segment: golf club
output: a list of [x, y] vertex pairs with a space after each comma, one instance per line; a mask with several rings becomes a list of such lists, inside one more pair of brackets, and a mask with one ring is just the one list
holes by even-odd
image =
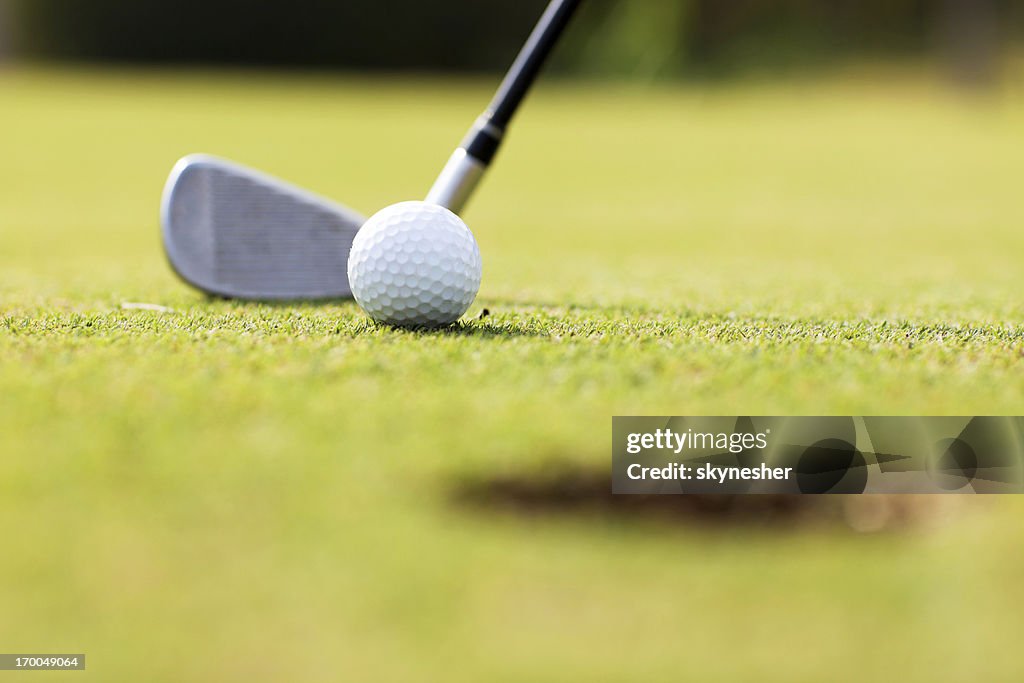
[[[351, 297], [346, 266], [353, 238], [366, 219], [358, 212], [273, 177], [232, 162], [208, 155], [190, 155], [177, 162], [164, 188], [161, 210], [162, 238], [169, 264], [184, 281], [210, 295], [248, 300], [309, 300]], [[495, 156], [511, 120], [582, 0], [552, 0], [502, 83], [493, 101], [448, 161], [425, 200], [460, 213]]]

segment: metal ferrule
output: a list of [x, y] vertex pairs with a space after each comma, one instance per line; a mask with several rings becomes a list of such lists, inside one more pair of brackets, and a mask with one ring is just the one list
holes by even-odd
[[461, 212], [473, 191], [485, 172], [486, 166], [472, 156], [463, 148], [458, 148], [449, 160], [426, 198], [427, 202], [445, 207], [457, 214]]

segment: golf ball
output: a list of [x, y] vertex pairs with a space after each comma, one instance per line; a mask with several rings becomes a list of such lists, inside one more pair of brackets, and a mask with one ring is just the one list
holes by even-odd
[[465, 313], [478, 293], [482, 272], [481, 256], [475, 238], [462, 220], [446, 208], [423, 202], [413, 201], [393, 205], [372, 216], [357, 233], [350, 252], [347, 271], [352, 292], [359, 305], [377, 322], [406, 327], [438, 327], [452, 324]]

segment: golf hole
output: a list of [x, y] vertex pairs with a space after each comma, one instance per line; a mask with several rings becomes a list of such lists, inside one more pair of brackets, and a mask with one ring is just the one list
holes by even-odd
[[864, 533], [908, 529], [922, 525], [935, 516], [936, 508], [952, 505], [945, 497], [910, 495], [612, 495], [610, 474], [607, 470], [562, 466], [552, 474], [510, 474], [461, 480], [453, 488], [452, 498], [455, 505], [477, 515], [481, 512], [526, 519], [561, 518], [649, 522], [696, 527], [774, 528], [786, 530], [839, 528]]

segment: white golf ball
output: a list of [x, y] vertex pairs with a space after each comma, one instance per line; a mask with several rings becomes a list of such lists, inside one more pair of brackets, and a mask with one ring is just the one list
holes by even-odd
[[481, 256], [475, 238], [462, 220], [446, 208], [424, 202], [414, 201], [396, 204], [382, 210], [370, 218], [358, 232], [353, 242], [348, 263], [349, 282], [355, 299], [371, 318], [378, 322], [407, 327], [438, 327], [452, 324], [465, 313], [478, 293], [482, 274]]

